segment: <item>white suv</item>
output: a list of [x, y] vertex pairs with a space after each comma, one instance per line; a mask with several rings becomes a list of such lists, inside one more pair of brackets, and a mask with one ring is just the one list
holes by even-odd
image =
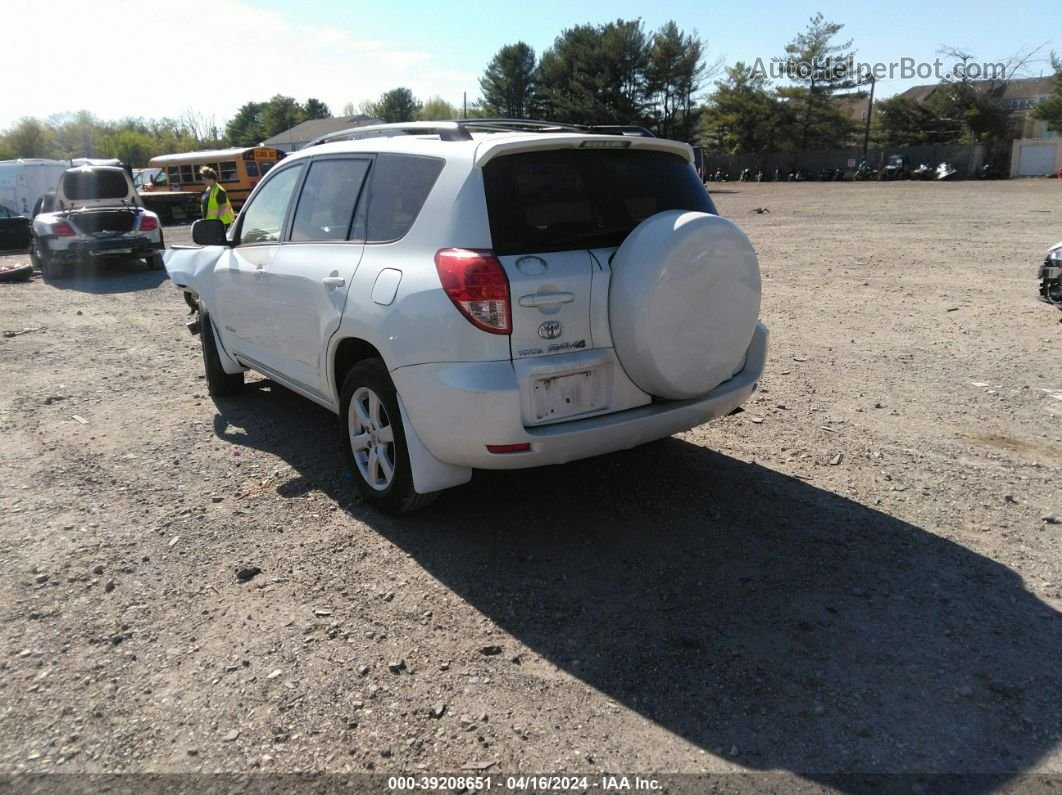
[[661, 139], [494, 122], [451, 122], [365, 127], [287, 157], [257, 186], [227, 237], [218, 221], [200, 221], [192, 229], [198, 249], [167, 251], [166, 268], [200, 318], [189, 325], [201, 338], [209, 391], [215, 396], [238, 393], [250, 368], [337, 413], [358, 489], [366, 502], [389, 513], [422, 508], [440, 490], [469, 481], [473, 469], [515, 469], [567, 462], [654, 441], [732, 412], [753, 392], [764, 366], [768, 330], [759, 322], [760, 276], [756, 255], [742, 231], [718, 216], [693, 167], [690, 146]]

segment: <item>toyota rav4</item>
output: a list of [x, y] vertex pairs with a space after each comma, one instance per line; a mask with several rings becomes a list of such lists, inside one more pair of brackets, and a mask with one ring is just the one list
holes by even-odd
[[765, 365], [767, 330], [759, 321], [761, 277], [753, 248], [738, 227], [719, 216], [696, 174], [690, 146], [661, 139], [526, 123], [456, 122], [377, 126], [344, 133], [287, 157], [258, 185], [227, 236], [219, 221], [199, 221], [192, 229], [197, 248], [167, 252], [166, 269], [198, 316], [188, 326], [201, 337], [208, 389], [215, 396], [238, 393], [250, 368], [339, 414], [342, 444], [351, 461], [356, 486], [366, 502], [385, 512], [422, 508], [441, 490], [469, 481], [473, 468], [514, 469], [568, 462], [660, 439], [732, 412], [753, 392]]

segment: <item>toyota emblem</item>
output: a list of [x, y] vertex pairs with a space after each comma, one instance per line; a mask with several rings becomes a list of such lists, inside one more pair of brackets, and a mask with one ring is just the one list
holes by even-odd
[[538, 329], [538, 334], [541, 338], [551, 340], [560, 337], [563, 332], [562, 324], [557, 321], [551, 320], [542, 323]]

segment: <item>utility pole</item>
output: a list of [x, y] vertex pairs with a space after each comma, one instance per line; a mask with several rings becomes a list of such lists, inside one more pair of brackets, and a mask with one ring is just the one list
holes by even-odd
[[867, 157], [872, 113], [873, 106], [874, 90], [876, 79], [872, 73], [868, 73], [863, 82], [870, 82], [870, 88], [865, 125], [862, 160], [866, 161]]

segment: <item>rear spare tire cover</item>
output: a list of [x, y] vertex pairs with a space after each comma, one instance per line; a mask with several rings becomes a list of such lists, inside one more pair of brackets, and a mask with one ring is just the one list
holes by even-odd
[[625, 372], [639, 388], [654, 396], [669, 399], [687, 399], [701, 396], [728, 379], [741, 368], [759, 318], [761, 283], [757, 257], [747, 237], [729, 220], [703, 213], [674, 210], [659, 213], [643, 221], [627, 238], [612, 258], [609, 294], [609, 322], [616, 354]]

